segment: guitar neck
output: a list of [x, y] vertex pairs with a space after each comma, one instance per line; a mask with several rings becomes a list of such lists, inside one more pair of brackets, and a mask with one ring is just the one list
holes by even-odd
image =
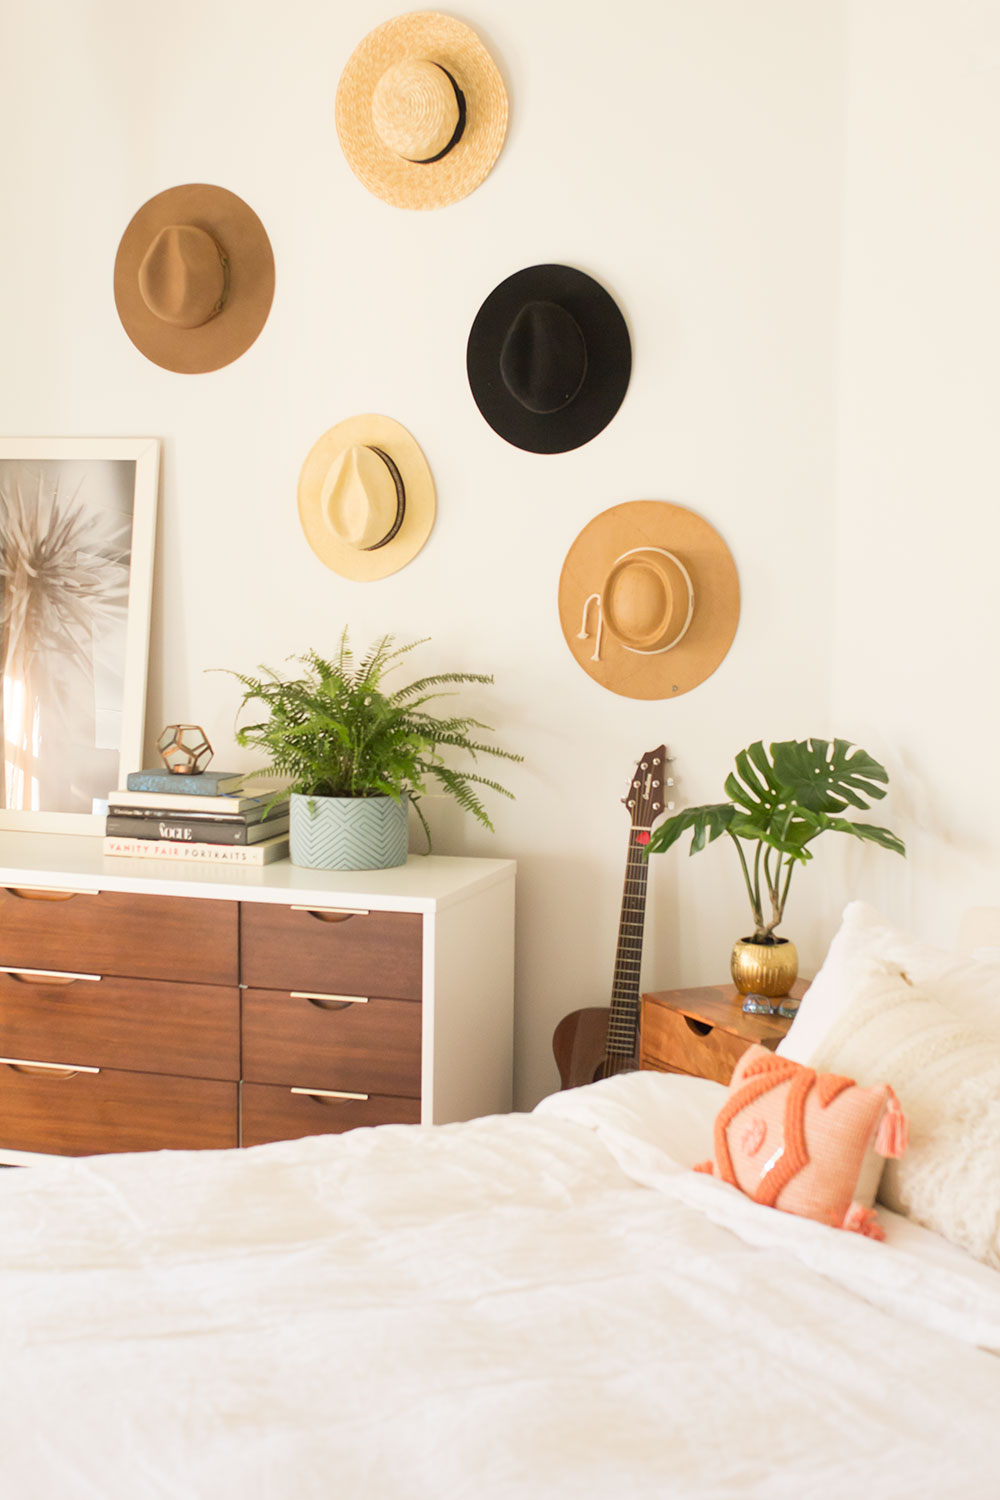
[[649, 830], [633, 826], [630, 831], [622, 900], [609, 1021], [607, 1051], [609, 1056], [630, 1057], [635, 1053], [639, 1011], [640, 980], [648, 873], [648, 861], [644, 855], [644, 847], [649, 841]]

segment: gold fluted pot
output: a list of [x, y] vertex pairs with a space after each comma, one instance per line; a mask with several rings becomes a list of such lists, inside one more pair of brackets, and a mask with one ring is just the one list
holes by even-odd
[[744, 995], [753, 993], [772, 998], [786, 997], [798, 975], [798, 956], [796, 946], [791, 940], [779, 938], [773, 943], [756, 943], [747, 937], [735, 942], [731, 956], [731, 975], [738, 992]]

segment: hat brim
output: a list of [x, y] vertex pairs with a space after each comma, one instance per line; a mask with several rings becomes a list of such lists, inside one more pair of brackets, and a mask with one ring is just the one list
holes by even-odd
[[[407, 429], [393, 419], [375, 413], [346, 418], [323, 434], [312, 447], [301, 469], [298, 485], [298, 508], [301, 525], [310, 547], [325, 565], [340, 576], [357, 581], [374, 581], [390, 575], [408, 564], [424, 546], [433, 527], [436, 511], [436, 496], [433, 477], [423, 451]], [[356, 445], [376, 447], [387, 453], [400, 472], [405, 496], [404, 518], [398, 532], [386, 545], [370, 551], [362, 551], [343, 542], [329, 526], [321, 506], [322, 491], [328, 472], [341, 453]]]
[[[482, 305], [472, 325], [467, 346], [467, 371], [472, 394], [484, 418], [499, 435], [515, 446], [531, 452], [554, 453], [569, 451], [589, 442], [610, 422], [623, 402], [631, 375], [631, 342], [626, 322], [615, 300], [603, 286], [582, 270], [558, 264], [543, 264], [519, 270], [495, 288]], [[583, 384], [574, 399], [557, 412], [541, 414], [530, 411], [508, 390], [502, 378], [500, 362], [504, 339], [519, 311], [531, 301], [551, 301], [567, 309], [582, 330], [586, 344], [588, 364]]]
[[[432, 12], [414, 12], [391, 19], [373, 31], [361, 41], [345, 66], [336, 95], [336, 126], [342, 150], [353, 172], [371, 193], [393, 206], [417, 210], [440, 208], [471, 194], [490, 172], [503, 146], [508, 120], [508, 97], [497, 66], [475, 32], [454, 18]], [[423, 163], [409, 162], [388, 148], [377, 134], [373, 123], [372, 100], [378, 81], [389, 67], [410, 57], [430, 60], [447, 69], [465, 97], [466, 121], [460, 140], [439, 160]]]
[[[120, 242], [114, 268], [114, 294], [119, 317], [132, 343], [155, 364], [177, 373], [202, 373], [222, 368], [243, 354], [257, 338], [267, 319], [273, 298], [275, 279], [274, 259], [268, 236], [258, 216], [239, 196], [223, 188], [206, 184], [186, 184], [163, 191], [143, 205], [132, 218]], [[139, 289], [139, 268], [150, 244], [161, 229], [173, 224], [193, 224], [211, 234], [229, 257], [229, 286], [224, 309], [200, 327], [183, 330], [161, 320], [147, 307]]]
[[[566, 557], [559, 582], [558, 605], [563, 635], [574, 658], [592, 680], [620, 696], [647, 700], [677, 697], [700, 684], [715, 671], [726, 655], [736, 634], [740, 610], [739, 581], [735, 563], [725, 541], [706, 520], [684, 507], [661, 501], [632, 501], [615, 506], [593, 518], [576, 537]], [[659, 654], [641, 655], [623, 647], [606, 628], [602, 631], [599, 660], [595, 661], [596, 604], [588, 609], [588, 637], [579, 639], [587, 600], [600, 590], [614, 562], [630, 549], [645, 547], [666, 548], [680, 559], [692, 579], [696, 605], [688, 630], [676, 646]]]

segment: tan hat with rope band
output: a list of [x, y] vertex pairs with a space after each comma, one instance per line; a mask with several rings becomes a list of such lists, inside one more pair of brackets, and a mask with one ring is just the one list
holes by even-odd
[[739, 585], [735, 564], [725, 542], [708, 522], [688, 509], [662, 501], [631, 501], [602, 512], [586, 525], [571, 546], [560, 577], [558, 603], [563, 634], [573, 656], [588, 675], [612, 692], [639, 700], [675, 697], [700, 684], [719, 666], [733, 641], [739, 618]]

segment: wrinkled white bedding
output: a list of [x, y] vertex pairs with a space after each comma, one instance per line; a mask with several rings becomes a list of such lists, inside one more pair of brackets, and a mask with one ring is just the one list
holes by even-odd
[[996, 1500], [999, 1482], [1000, 1276], [887, 1213], [885, 1246], [757, 1207], [724, 1185], [687, 1170], [708, 1149], [715, 1085], [643, 1073], [551, 1098], [531, 1116], [496, 1117], [444, 1128], [392, 1127], [233, 1152], [95, 1158], [0, 1173], [0, 1496], [12, 1500], [308, 1500], [355, 1493], [371, 1500], [643, 1500], [647, 1497], [763, 1497]]

